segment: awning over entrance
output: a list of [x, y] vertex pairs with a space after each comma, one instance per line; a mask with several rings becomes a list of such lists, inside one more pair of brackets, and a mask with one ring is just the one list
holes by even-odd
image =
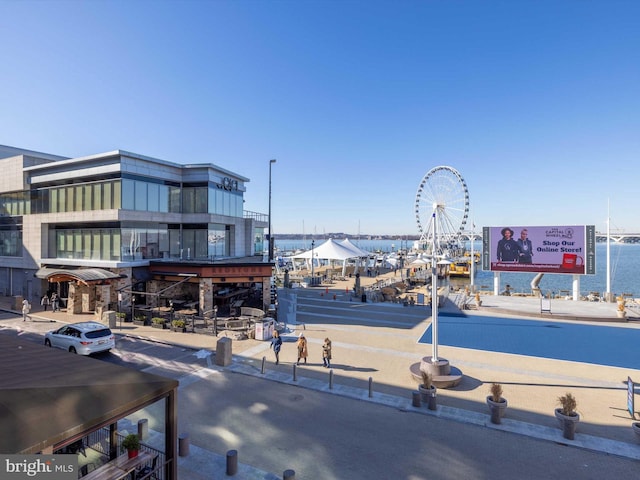
[[68, 269], [42, 267], [34, 274], [38, 278], [45, 279], [51, 282], [79, 281], [86, 284], [91, 283], [98, 283], [107, 280], [121, 278], [121, 275], [109, 271], [104, 269], [98, 268]]

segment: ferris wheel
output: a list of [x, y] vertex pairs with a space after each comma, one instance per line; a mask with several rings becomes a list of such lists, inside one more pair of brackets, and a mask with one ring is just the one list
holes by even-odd
[[430, 170], [423, 178], [418, 187], [415, 200], [415, 210], [416, 220], [420, 236], [419, 244], [421, 249], [431, 250], [435, 243], [436, 254], [444, 254], [456, 248], [458, 243], [459, 237], [465, 228], [469, 212], [469, 192], [465, 181], [459, 172], [451, 166], [437, 166]]

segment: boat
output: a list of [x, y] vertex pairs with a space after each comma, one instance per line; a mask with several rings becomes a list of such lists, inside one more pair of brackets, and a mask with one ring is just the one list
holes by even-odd
[[[471, 274], [471, 256], [469, 252], [465, 252], [463, 256], [456, 258], [449, 266], [449, 277], [461, 277], [470, 278]], [[480, 262], [480, 252], [474, 252], [475, 262], [477, 266]], [[477, 272], [477, 268], [474, 268], [475, 272]]]

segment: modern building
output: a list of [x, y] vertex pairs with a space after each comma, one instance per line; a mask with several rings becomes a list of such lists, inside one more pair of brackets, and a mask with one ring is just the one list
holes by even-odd
[[114, 309], [151, 296], [156, 304], [164, 301], [163, 292], [168, 296], [182, 295], [195, 301], [201, 313], [212, 308], [216, 291], [228, 292], [238, 288], [261, 290], [268, 304], [272, 266], [265, 261], [264, 234], [268, 224], [268, 215], [243, 210], [243, 196], [250, 179], [212, 164], [188, 164], [174, 163], [120, 150], [77, 158], [71, 158], [0, 145], [0, 293], [37, 302], [44, 293], [56, 291], [71, 313], [99, 312], [108, 308]]

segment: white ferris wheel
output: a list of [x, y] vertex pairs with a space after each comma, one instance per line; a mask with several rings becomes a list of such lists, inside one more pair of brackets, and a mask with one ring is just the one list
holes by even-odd
[[415, 210], [416, 220], [420, 236], [419, 244], [421, 249], [431, 250], [435, 244], [436, 254], [442, 255], [450, 252], [458, 247], [459, 237], [465, 228], [469, 213], [469, 192], [465, 181], [457, 170], [449, 166], [438, 166], [431, 169], [423, 178], [418, 187], [415, 200]]

